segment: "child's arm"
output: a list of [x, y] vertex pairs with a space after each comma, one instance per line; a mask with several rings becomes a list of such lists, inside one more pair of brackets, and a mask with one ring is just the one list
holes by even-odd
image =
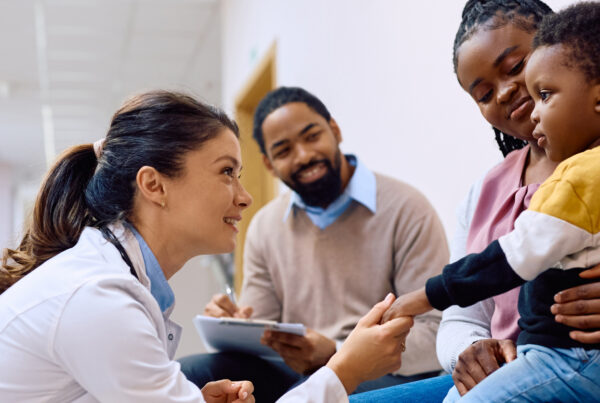
[[425, 286], [419, 289], [403, 295], [399, 296], [383, 315], [381, 322], [382, 324], [392, 319], [404, 316], [414, 316], [425, 313], [432, 310], [433, 308], [430, 304], [425, 291]]
[[427, 312], [433, 308], [443, 310], [452, 305], [469, 306], [484, 299], [497, 295], [523, 284], [525, 280], [518, 276], [508, 263], [498, 241], [494, 241], [482, 252], [478, 254], [470, 254], [459, 260], [446, 266], [441, 275], [430, 278], [427, 282], [425, 287], [398, 297], [383, 319], [387, 320], [401, 316], [412, 316]]

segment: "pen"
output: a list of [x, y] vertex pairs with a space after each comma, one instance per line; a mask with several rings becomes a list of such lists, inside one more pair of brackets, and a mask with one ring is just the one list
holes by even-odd
[[226, 294], [235, 305], [237, 306], [237, 302], [236, 299], [235, 294], [229, 284], [226, 284], [225, 286], [225, 290]]

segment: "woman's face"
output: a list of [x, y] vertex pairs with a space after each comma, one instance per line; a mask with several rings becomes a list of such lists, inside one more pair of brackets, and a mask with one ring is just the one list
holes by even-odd
[[239, 179], [241, 168], [241, 152], [238, 140], [230, 129], [223, 129], [216, 137], [203, 143], [200, 149], [188, 152], [184, 158], [184, 168], [178, 177], [166, 179], [166, 204], [168, 225], [174, 241], [179, 242], [180, 247], [184, 245], [192, 249], [187, 251], [190, 255], [227, 253], [234, 249], [238, 230], [235, 225], [242, 219], [241, 212], [251, 204], [252, 199], [240, 183]]
[[489, 29], [481, 27], [466, 41], [459, 48], [457, 52], [458, 56], [457, 75], [462, 88], [470, 94], [477, 104], [484, 118], [493, 126], [505, 133], [527, 141], [533, 140], [532, 134], [534, 126], [530, 119], [534, 104], [526, 88], [524, 77], [524, 68], [531, 51], [531, 45], [534, 33], [529, 33], [508, 22], [505, 26], [495, 29]]

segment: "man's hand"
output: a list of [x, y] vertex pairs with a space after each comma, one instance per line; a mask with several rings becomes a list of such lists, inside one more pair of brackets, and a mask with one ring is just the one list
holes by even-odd
[[409, 316], [413, 316], [428, 312], [433, 309], [428, 300], [425, 291], [425, 287], [400, 296], [396, 299], [389, 309], [385, 312], [382, 319], [382, 324], [392, 319]]
[[552, 305], [551, 311], [555, 316], [556, 321], [565, 325], [583, 330], [571, 331], [570, 335], [571, 338], [582, 343], [600, 343], [600, 331], [584, 331], [587, 329], [596, 329], [600, 328], [600, 264], [592, 268], [580, 273], [580, 277], [589, 279], [592, 278], [598, 278], [598, 282], [577, 286], [557, 293], [554, 298], [556, 304]]
[[217, 294], [212, 297], [210, 302], [205, 306], [204, 315], [218, 318], [221, 317], [249, 318], [254, 310], [250, 307], [237, 307], [226, 294]]
[[452, 375], [456, 387], [461, 396], [465, 394], [477, 384], [499, 368], [502, 364], [512, 361], [516, 358], [516, 350], [515, 343], [511, 340], [484, 339], [474, 343], [461, 353]]
[[307, 374], [325, 365], [330, 358], [336, 351], [336, 345], [334, 341], [326, 337], [311, 329], [307, 329], [305, 336], [294, 335], [287, 333], [271, 331], [266, 330], [261, 339], [262, 343], [274, 349], [284, 360], [287, 365], [295, 371], [302, 374]]
[[221, 380], [207, 383], [201, 390], [205, 401], [208, 403], [254, 403], [255, 401], [253, 394], [252, 395], [254, 388], [252, 383], [248, 381], [233, 382], [229, 380]]
[[361, 319], [345, 341], [340, 349], [328, 362], [327, 366], [335, 372], [349, 394], [362, 382], [380, 377], [398, 369], [401, 365], [401, 355], [405, 348], [406, 337], [414, 322], [411, 317], [404, 317], [393, 319], [383, 325], [379, 325], [383, 314], [390, 306], [394, 300], [394, 296], [390, 293], [384, 301], [379, 302]]

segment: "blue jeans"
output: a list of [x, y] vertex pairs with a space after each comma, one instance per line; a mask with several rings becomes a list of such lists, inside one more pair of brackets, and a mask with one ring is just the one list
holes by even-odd
[[413, 382], [359, 394], [350, 395], [350, 403], [401, 402], [430, 403], [440, 403], [453, 385], [453, 381], [451, 375], [444, 375]]
[[461, 402], [595, 402], [600, 401], [600, 350], [585, 350], [581, 348], [565, 349], [550, 348], [530, 344], [517, 347], [518, 358], [505, 365], [486, 378], [461, 398], [455, 387], [451, 389], [443, 403], [459, 400]]
[[[233, 380], [251, 380], [254, 385], [254, 395], [257, 402], [264, 403], [274, 402], [289, 389], [296, 386], [306, 380], [307, 376], [296, 373], [282, 361], [265, 360], [256, 356], [239, 353], [218, 353], [214, 354], [200, 354], [184, 357], [178, 360], [181, 365], [181, 370], [189, 380], [201, 388], [208, 382], [226, 378]], [[366, 391], [400, 384], [434, 376], [437, 373], [426, 373], [405, 377], [401, 376], [387, 375], [380, 378], [362, 383], [358, 387], [356, 392]]]

